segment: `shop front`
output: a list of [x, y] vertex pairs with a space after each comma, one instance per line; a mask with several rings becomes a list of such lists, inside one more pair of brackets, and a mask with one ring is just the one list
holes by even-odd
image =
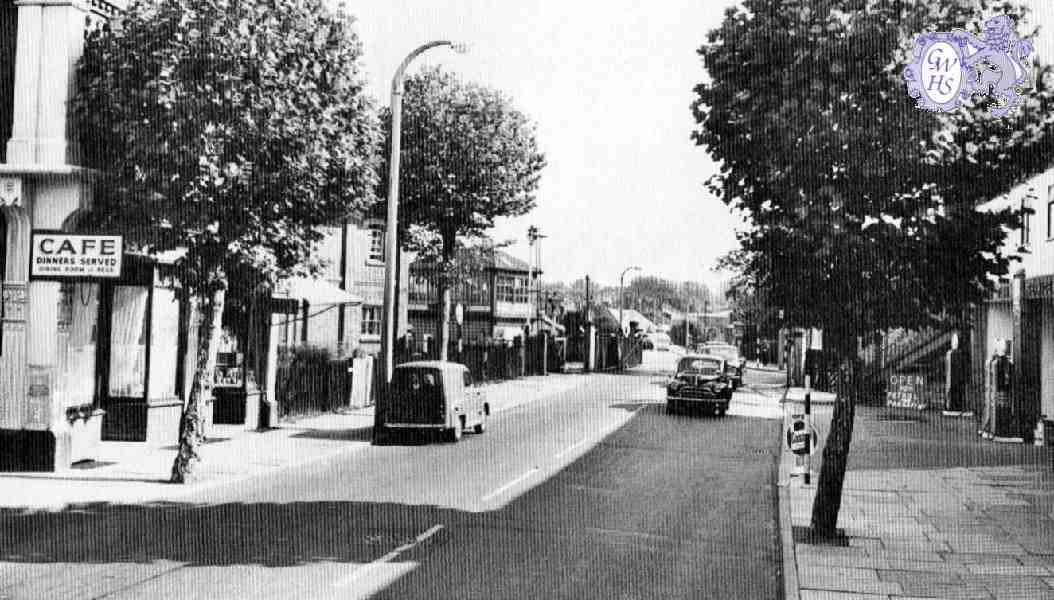
[[192, 313], [181, 299], [169, 264], [139, 255], [127, 254], [120, 278], [99, 287], [99, 340], [96, 359], [97, 401], [103, 412], [101, 439], [107, 441], [134, 441], [157, 445], [172, 445], [178, 438], [179, 422], [193, 372], [192, 351], [196, 330]]

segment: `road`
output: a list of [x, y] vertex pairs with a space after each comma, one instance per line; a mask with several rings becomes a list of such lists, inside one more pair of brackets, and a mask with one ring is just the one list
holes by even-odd
[[665, 415], [662, 404], [664, 379], [674, 358], [668, 353], [650, 353], [645, 365], [631, 373], [593, 376], [592, 385], [495, 415], [484, 436], [467, 435], [459, 444], [406, 444], [377, 447], [209, 491], [180, 504], [84, 506], [55, 513], [3, 514], [0, 559], [0, 598], [576, 598], [741, 598], [754, 600], [781, 597], [775, 485], [777, 441], [781, 424], [777, 393], [753, 373], [724, 418]]

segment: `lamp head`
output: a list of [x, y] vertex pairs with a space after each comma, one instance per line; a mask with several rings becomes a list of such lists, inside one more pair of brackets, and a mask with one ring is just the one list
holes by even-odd
[[465, 54], [469, 52], [470, 48], [470, 44], [463, 42], [453, 42], [450, 44], [452, 50], [457, 53], [461, 54]]

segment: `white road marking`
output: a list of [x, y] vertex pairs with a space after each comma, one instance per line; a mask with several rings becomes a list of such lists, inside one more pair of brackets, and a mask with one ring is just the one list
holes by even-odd
[[583, 438], [583, 439], [570, 446], [559, 452], [553, 456], [555, 459], [559, 459], [585, 444], [590, 440], [587, 438]]
[[335, 587], [345, 587], [357, 580], [369, 572], [381, 565], [392, 561], [401, 554], [415, 547], [436, 534], [445, 527], [441, 524], [437, 524], [419, 535], [412, 541], [398, 547], [381, 557], [357, 569], [348, 576], [337, 581], [332, 585]]
[[486, 502], [526, 480], [538, 472], [539, 472], [539, 468], [535, 467], [518, 477], [496, 489], [481, 498], [482, 502]]

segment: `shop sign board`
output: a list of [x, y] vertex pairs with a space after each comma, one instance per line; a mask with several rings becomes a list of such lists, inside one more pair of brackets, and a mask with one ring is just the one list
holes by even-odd
[[77, 279], [107, 279], [120, 277], [122, 268], [123, 246], [123, 237], [118, 235], [88, 235], [36, 230], [32, 234], [30, 279], [72, 280]]
[[792, 420], [785, 433], [787, 446], [790, 451], [795, 454], [801, 456], [814, 454], [818, 446], [818, 434], [815, 428], [808, 425], [803, 415], [792, 415]]
[[926, 381], [922, 374], [892, 374], [889, 379], [887, 390], [887, 406], [893, 408], [909, 408], [921, 410], [927, 408], [927, 403], [924, 393]]

